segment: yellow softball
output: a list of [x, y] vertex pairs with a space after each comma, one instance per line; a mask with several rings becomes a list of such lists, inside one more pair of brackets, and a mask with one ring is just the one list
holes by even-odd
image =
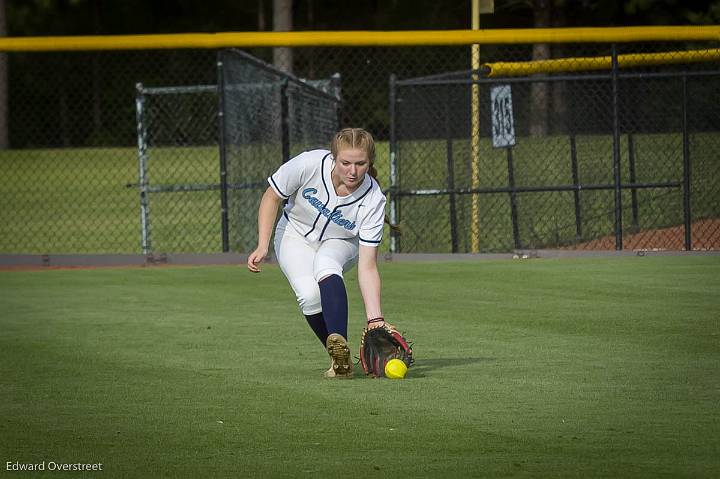
[[385, 368], [385, 377], [392, 379], [403, 379], [407, 372], [407, 366], [402, 360], [398, 359], [392, 359], [386, 363]]

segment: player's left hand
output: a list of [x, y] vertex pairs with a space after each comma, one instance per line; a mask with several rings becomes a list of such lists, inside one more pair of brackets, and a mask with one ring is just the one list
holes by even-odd
[[367, 325], [367, 329], [373, 329], [379, 327], [383, 327], [383, 326], [393, 330], [394, 330], [398, 329], [393, 325], [387, 322], [383, 321], [379, 321], [379, 322], [370, 323]]
[[399, 359], [404, 362], [406, 367], [410, 367], [414, 363], [412, 346], [401, 333], [385, 324], [386, 325], [365, 328], [361, 337], [360, 352], [360, 362], [363, 369], [366, 374], [376, 377], [385, 377], [385, 365], [392, 359]]

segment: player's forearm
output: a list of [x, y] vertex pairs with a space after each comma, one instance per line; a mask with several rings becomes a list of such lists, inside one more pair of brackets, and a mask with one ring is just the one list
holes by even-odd
[[368, 320], [383, 316], [381, 305], [381, 280], [375, 261], [368, 261], [364, 262], [361, 260], [358, 265], [358, 281], [366, 312], [366, 316]]
[[265, 248], [265, 249], [269, 248], [269, 244], [278, 209], [282, 201], [269, 187], [262, 197], [258, 212], [258, 247]]

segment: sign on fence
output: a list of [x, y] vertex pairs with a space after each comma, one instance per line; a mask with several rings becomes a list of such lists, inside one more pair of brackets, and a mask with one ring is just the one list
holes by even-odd
[[493, 146], [497, 148], [506, 147], [510, 147], [515, 145], [515, 137], [511, 89], [510, 85], [499, 85], [491, 88], [491, 106]]

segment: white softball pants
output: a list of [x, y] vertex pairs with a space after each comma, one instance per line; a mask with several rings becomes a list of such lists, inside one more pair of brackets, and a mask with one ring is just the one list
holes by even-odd
[[318, 282], [322, 279], [333, 274], [343, 277], [343, 273], [351, 269], [357, 261], [359, 249], [358, 239], [330, 239], [319, 242], [310, 242], [289, 224], [285, 216], [281, 216], [275, 231], [274, 246], [276, 256], [281, 269], [291, 285], [303, 314], [310, 315], [322, 312], [320, 293]]

